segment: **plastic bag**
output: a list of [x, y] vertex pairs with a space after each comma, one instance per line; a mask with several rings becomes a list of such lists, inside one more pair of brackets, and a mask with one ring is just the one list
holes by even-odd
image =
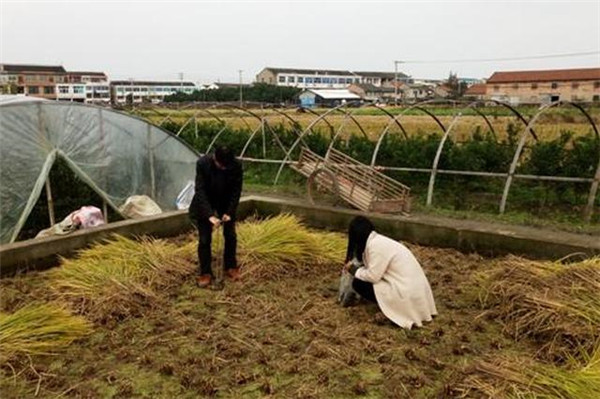
[[[360, 297], [358, 293], [353, 289], [352, 284], [354, 277], [348, 272], [344, 270], [341, 275], [340, 279], [340, 283], [338, 293], [338, 302], [344, 307], [349, 306], [357, 301]], [[351, 261], [358, 266], [362, 266], [362, 263], [355, 259]]]
[[191, 180], [187, 182], [187, 183], [183, 190], [179, 194], [176, 199], [176, 205], [177, 209], [182, 210], [187, 209], [190, 207], [195, 191], [195, 183]]
[[139, 218], [150, 216], [162, 213], [161, 208], [149, 197], [145, 195], [138, 195], [129, 197], [123, 205], [119, 209], [122, 214], [126, 217], [134, 219]]

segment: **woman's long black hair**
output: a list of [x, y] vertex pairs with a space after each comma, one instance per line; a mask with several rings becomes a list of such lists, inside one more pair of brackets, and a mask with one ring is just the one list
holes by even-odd
[[372, 231], [374, 231], [374, 227], [370, 220], [362, 216], [357, 216], [350, 223], [348, 231], [348, 245], [346, 258], [346, 262], [356, 257], [358, 260], [362, 261], [367, 240]]

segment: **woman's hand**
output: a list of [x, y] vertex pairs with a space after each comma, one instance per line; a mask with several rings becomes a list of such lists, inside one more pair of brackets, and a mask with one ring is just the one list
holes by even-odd
[[344, 264], [343, 271], [348, 272], [349, 272], [352, 265], [352, 261], [351, 260], [349, 261]]

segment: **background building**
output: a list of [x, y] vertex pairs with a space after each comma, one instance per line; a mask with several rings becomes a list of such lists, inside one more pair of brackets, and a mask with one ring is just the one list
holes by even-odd
[[378, 87], [372, 84], [364, 83], [355, 83], [350, 85], [348, 89], [349, 91], [358, 95], [365, 101], [381, 103], [390, 103], [394, 102], [395, 98], [396, 91], [394, 87]]
[[158, 103], [163, 101], [165, 97], [176, 93], [181, 92], [189, 94], [199, 89], [193, 82], [185, 81], [152, 81], [118, 80], [110, 82], [110, 90], [112, 102], [116, 104], [125, 104], [129, 102], [134, 103], [141, 103], [145, 102], [152, 103]]
[[585, 102], [600, 101], [600, 68], [587, 68], [585, 69], [539, 70], [525, 71], [496, 72], [486, 81], [486, 97], [496, 100], [508, 102], [512, 104], [535, 103], [547, 103], [552, 101], [565, 100], [577, 102]]
[[61, 66], [50, 66], [22, 64], [0, 64], [0, 85], [3, 94], [22, 94], [49, 99], [56, 99], [56, 84], [66, 82], [66, 70]]
[[92, 72], [68, 71], [66, 77], [66, 83], [57, 85], [57, 99], [62, 100], [75, 101], [88, 103], [105, 104], [110, 103], [110, 94], [108, 78], [104, 72]]
[[347, 102], [356, 101], [360, 101], [360, 96], [345, 89], [307, 89], [299, 94], [300, 106], [309, 108], [317, 106], [330, 107], [334, 107]]
[[66, 71], [63, 66], [53, 66], [18, 64], [0, 64], [0, 90], [5, 94], [21, 94], [53, 100], [74, 101], [92, 103], [109, 103], [110, 95], [107, 75], [103, 72], [88, 72]]
[[[304, 88], [316, 88], [343, 89], [348, 87], [352, 84], [371, 84], [377, 87], [393, 87], [395, 75], [393, 72], [354, 72], [347, 70], [329, 70], [311, 69], [279, 68], [265, 67], [256, 77], [256, 82], [282, 86], [286, 86]], [[398, 80], [404, 81], [410, 78], [402, 73], [398, 73]]]
[[486, 97], [487, 89], [486, 84], [482, 83], [477, 83], [479, 84], [474, 84], [467, 89], [464, 94], [464, 98], [469, 98], [475, 100], [484, 100]]

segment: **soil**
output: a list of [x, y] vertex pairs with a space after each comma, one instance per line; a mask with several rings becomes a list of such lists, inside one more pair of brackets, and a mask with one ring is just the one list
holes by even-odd
[[[0, 368], [0, 390], [3, 398], [41, 397], [141, 397], [166, 398], [229, 397], [332, 398], [364, 397], [373, 398], [447, 398], [461, 396], [461, 383], [469, 373], [472, 364], [483, 357], [536, 350], [503, 335], [500, 323], [487, 318], [479, 306], [473, 274], [492, 265], [495, 260], [448, 250], [410, 245], [426, 272], [434, 292], [439, 315], [422, 328], [403, 330], [387, 320], [374, 304], [362, 302], [344, 309], [336, 303], [339, 266], [316, 268], [314, 274], [273, 280], [257, 280], [246, 274], [241, 282], [227, 281], [222, 291], [196, 288], [193, 279], [183, 282], [177, 291], [168, 295], [166, 303], [147, 311], [144, 316], [97, 324], [92, 335], [72, 345], [59, 355], [19, 359]], [[2, 293], [2, 311], [12, 311], [27, 302], [43, 298], [43, 287], [39, 286], [40, 272], [0, 281]]]

